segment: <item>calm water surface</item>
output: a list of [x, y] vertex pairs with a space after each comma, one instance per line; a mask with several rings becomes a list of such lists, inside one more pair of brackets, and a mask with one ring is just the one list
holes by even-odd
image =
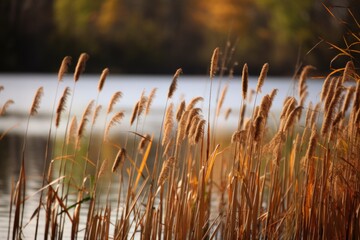
[[[21, 75], [7, 75], [1, 74], [0, 83], [4, 88], [0, 93], [0, 107], [9, 99], [12, 99], [15, 103], [9, 107], [6, 115], [0, 118], [0, 132], [9, 131], [0, 143], [0, 239], [6, 239], [7, 235], [9, 219], [10, 194], [12, 186], [17, 179], [20, 167], [20, 157], [26, 126], [26, 119], [36, 91], [40, 86], [44, 86], [44, 95], [37, 115], [30, 120], [26, 155], [27, 195], [31, 196], [41, 187], [43, 162], [46, 140], [50, 125], [50, 118], [52, 111], [58, 82], [56, 75], [37, 75], [33, 74]], [[129, 129], [129, 118], [136, 102], [144, 91], [147, 96], [153, 88], [157, 88], [157, 93], [152, 105], [151, 112], [145, 119], [146, 123], [142, 126], [143, 132], [156, 135], [159, 131], [169, 86], [172, 80], [172, 76], [126, 76], [110, 75], [107, 79], [103, 89], [98, 98], [98, 102], [105, 110], [112, 95], [116, 91], [123, 91], [123, 97], [116, 106], [115, 112], [121, 110], [125, 111], [125, 117], [119, 127], [120, 131], [125, 131]], [[215, 110], [219, 85], [230, 84], [218, 122], [219, 130], [235, 131], [237, 124], [237, 119], [241, 102], [241, 77], [236, 77], [232, 79], [213, 79], [212, 106]], [[96, 99], [98, 95], [97, 87], [99, 75], [83, 75], [77, 83], [74, 91], [74, 84], [71, 76], [67, 76], [60, 84], [56, 101], [56, 105], [64, 89], [67, 85], [72, 88], [73, 100], [72, 114], [77, 115], [80, 119], [84, 109], [90, 100]], [[207, 111], [210, 81], [207, 77], [189, 76], [179, 76], [177, 89], [172, 99], [176, 107], [182, 98], [188, 103], [193, 97], [202, 96], [206, 100], [202, 103], [205, 111]], [[257, 98], [257, 103], [259, 103], [263, 95], [269, 93], [274, 87], [279, 90], [272, 107], [274, 119], [279, 111], [286, 96], [297, 96], [297, 82], [289, 78], [282, 78], [268, 77], [262, 89], [262, 93]], [[323, 81], [315, 80], [308, 80], [309, 90], [308, 101], [317, 102]], [[26, 202], [25, 223], [29, 221], [32, 214], [37, 206], [39, 194], [36, 194]], [[35, 221], [33, 220], [25, 227], [25, 239], [33, 239]], [[100, 130], [104, 128], [104, 114], [100, 115], [95, 129]], [[256, 87], [257, 78], [250, 78], [249, 85], [249, 92]], [[224, 121], [224, 113], [226, 108], [231, 108], [232, 112], [228, 121]], [[117, 199], [117, 185], [112, 185], [112, 193], [111, 199]], [[59, 132], [66, 127], [67, 114], [61, 122]], [[248, 105], [248, 112], [252, 110], [253, 102]], [[86, 217], [86, 212], [82, 212], [82, 222]], [[41, 235], [43, 228], [38, 228]], [[207, 116], [207, 112], [203, 112], [203, 116]], [[70, 103], [71, 96], [67, 102]], [[83, 208], [87, 208], [85, 203]]]

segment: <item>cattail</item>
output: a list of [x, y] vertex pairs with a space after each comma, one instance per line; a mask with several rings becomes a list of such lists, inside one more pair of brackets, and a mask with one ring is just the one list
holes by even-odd
[[61, 114], [65, 109], [67, 99], [70, 94], [70, 88], [68, 87], [66, 87], [59, 101], [59, 103], [56, 112], [56, 117], [55, 126], [58, 127], [60, 122], [61, 116]]
[[67, 145], [74, 141], [76, 134], [77, 128], [78, 128], [77, 124], [77, 120], [76, 116], [73, 116], [70, 124], [70, 127], [66, 136], [67, 136], [66, 141], [66, 143]]
[[314, 152], [316, 148], [317, 142], [317, 138], [316, 127], [314, 126], [312, 130], [311, 136], [309, 142], [309, 143], [306, 154], [305, 156], [308, 161], [311, 160], [311, 159], [314, 154]]
[[99, 116], [100, 110], [101, 112], [102, 106], [100, 105], [98, 105], [95, 110], [93, 116], [92, 121], [92, 125], [94, 125], [98, 116]]
[[139, 101], [135, 104], [130, 121], [130, 126], [132, 125], [136, 118], [138, 112], [140, 101]]
[[145, 115], [148, 115], [150, 111], [150, 108], [154, 98], [155, 98], [155, 93], [156, 95], [157, 88], [153, 88], [150, 93], [148, 99], [148, 100], [146, 104]]
[[166, 111], [165, 118], [164, 126], [163, 130], [164, 132], [163, 136], [162, 143], [163, 146], [167, 144], [170, 139], [173, 126], [173, 103], [171, 103], [167, 109]]
[[71, 63], [72, 58], [69, 56], [67, 56], [63, 58], [61, 65], [58, 72], [58, 81], [61, 82], [64, 75], [64, 74], [68, 72], [68, 68]]
[[258, 81], [256, 88], [256, 92], [258, 93], [261, 92], [261, 88], [264, 83], [264, 81], [267, 75], [269, 67], [269, 64], [267, 63], [265, 63], [262, 68], [261, 72], [259, 76]]
[[94, 100], [91, 100], [87, 106], [82, 116], [77, 133], [77, 141], [76, 145], [77, 147], [80, 142], [80, 139], [83, 137], [85, 130], [86, 123], [88, 122], [88, 118], [91, 112], [92, 108], [94, 104]]
[[204, 134], [204, 127], [206, 123], [206, 120], [203, 119], [198, 123], [194, 137], [194, 142], [197, 143], [203, 138]]
[[284, 126], [283, 131], [285, 131], [291, 127], [293, 125], [296, 118], [296, 117], [299, 113], [303, 107], [301, 106], [299, 106], [297, 107], [291, 111], [291, 113], [287, 115], [287, 119]]
[[246, 62], [243, 67], [242, 74], [242, 96], [244, 100], [246, 99], [248, 88], [248, 66]]
[[2, 107], [0, 111], [0, 116], [1, 116], [5, 115], [8, 108], [11, 104], [14, 104], [14, 101], [10, 99], [9, 100], [8, 99]]
[[173, 95], [177, 87], [177, 80], [179, 76], [182, 72], [182, 69], [180, 68], [178, 69], [177, 69], [173, 77], [172, 83], [171, 84], [169, 88], [168, 95], [169, 100]]
[[171, 157], [168, 159], [163, 163], [161, 171], [159, 175], [158, 182], [157, 181], [158, 186], [162, 186], [167, 178], [168, 178], [173, 167], [175, 162], [175, 158], [173, 157]]
[[123, 92], [117, 91], [119, 92], [115, 92], [112, 96], [107, 109], [107, 113], [108, 115], [111, 111], [112, 112], [114, 105], [119, 101], [123, 94], [121, 93]]
[[312, 70], [316, 68], [310, 65], [308, 65], [303, 68], [299, 78], [299, 96], [301, 97], [303, 94], [304, 89], [306, 89], [305, 83], [309, 73]]
[[230, 115], [232, 111], [231, 107], [230, 109], [229, 107], [225, 112], [225, 120], [227, 120]]
[[342, 83], [343, 83], [348, 80], [348, 77], [351, 77], [353, 74], [353, 72], [355, 68], [354, 63], [352, 61], [348, 61], [345, 66], [342, 78]]
[[109, 73], [109, 69], [107, 68], [106, 68], [103, 70], [98, 83], [98, 91], [101, 92], [105, 81]]
[[324, 81], [322, 88], [322, 90], [320, 96], [321, 101], [325, 100], [325, 98], [327, 94], [327, 92], [333, 79], [331, 76], [332, 75], [328, 75]]
[[126, 156], [126, 150], [123, 148], [121, 148], [118, 152], [115, 158], [114, 165], [113, 163], [112, 169], [113, 174], [116, 171], [120, 164], [124, 163]]
[[342, 113], [344, 116], [349, 107], [351, 99], [352, 99], [355, 91], [355, 87], [353, 86], [347, 89], [347, 93], [342, 107]]
[[39, 107], [41, 98], [43, 95], [43, 87], [39, 87], [37, 91], [34, 97], [34, 98], [30, 111], [30, 115], [32, 116], [36, 115]]
[[79, 58], [75, 69], [74, 76], [74, 80], [76, 83], [79, 79], [80, 75], [84, 72], [87, 60], [89, 59], [89, 55], [86, 53], [82, 53]]
[[203, 101], [204, 99], [201, 97], [196, 97], [192, 99], [186, 108], [187, 111], [191, 110], [199, 101]]
[[219, 49], [218, 47], [214, 49], [211, 60], [210, 71], [210, 78], [213, 78], [215, 75], [217, 70], [219, 54]]
[[122, 120], [124, 116], [124, 112], [122, 111], [115, 113], [114, 115], [110, 121], [106, 128], [105, 135], [104, 134], [105, 139], [107, 139], [110, 129], [117, 124]]
[[254, 139], [257, 143], [260, 139], [261, 134], [263, 131], [263, 124], [264, 126], [263, 122], [264, 118], [261, 114], [257, 116], [254, 123]]
[[216, 112], [216, 116], [219, 116], [220, 111], [224, 101], [228, 88], [228, 84], [226, 84], [223, 89], [220, 96], [217, 107]]
[[178, 107], [176, 114], [176, 120], [179, 121], [180, 121], [180, 120], [185, 109], [186, 104], [185, 101], [186, 100], [182, 100], [179, 106]]

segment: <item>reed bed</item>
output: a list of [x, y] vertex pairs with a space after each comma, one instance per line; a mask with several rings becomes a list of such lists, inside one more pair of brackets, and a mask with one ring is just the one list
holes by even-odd
[[[151, 90], [149, 96], [143, 93], [135, 104], [132, 113], [123, 111], [113, 112], [116, 104], [121, 106], [122, 89], [114, 93], [106, 109], [97, 104], [110, 69], [104, 69], [99, 80], [97, 97], [84, 109], [81, 119], [77, 119], [72, 111], [72, 101], [75, 97], [76, 82], [80, 80], [89, 56], [85, 53], [80, 56], [74, 72], [74, 88], [66, 87], [61, 97], [55, 96], [44, 161], [43, 185], [37, 194], [42, 195], [31, 219], [25, 219], [24, 210], [29, 197], [26, 193], [27, 129], [24, 135], [20, 174], [12, 193], [9, 219], [8, 239], [32, 238], [23, 234], [24, 222], [39, 221], [40, 212], [44, 213], [43, 225], [36, 224], [34, 236], [46, 239], [62, 239], [66, 234], [77, 240], [80, 232], [86, 239], [318, 239], [357, 239], [360, 235], [360, 78], [352, 60], [343, 68], [333, 71], [325, 78], [320, 102], [306, 104], [307, 90], [306, 82], [315, 67], [305, 65], [298, 77], [298, 95], [289, 96], [285, 99], [276, 125], [269, 126], [272, 103], [277, 93], [276, 88], [249, 107], [253, 93], [257, 99], [270, 67], [266, 62], [260, 72], [256, 89], [248, 89], [248, 67], [246, 63], [242, 71], [238, 123], [233, 133], [228, 135], [220, 134], [222, 126], [218, 124], [218, 118], [228, 117], [232, 109], [222, 109], [228, 86], [220, 83], [218, 87], [217, 105], [213, 106], [201, 96], [195, 96], [188, 104], [184, 100], [176, 101], [172, 98], [183, 69], [178, 69], [169, 85], [168, 96], [156, 96], [156, 89]], [[165, 106], [161, 129], [145, 132], [146, 116], [151, 113], [151, 103], [155, 97], [164, 97]], [[211, 58], [209, 79], [211, 96], [213, 82], [226, 74], [224, 53], [216, 47]], [[36, 93], [28, 117], [28, 123], [36, 116], [44, 89], [40, 87]], [[70, 66], [71, 58], [65, 57], [58, 72], [60, 82]], [[102, 131], [95, 133], [94, 124], [100, 114], [106, 115]], [[7, 110], [15, 102], [8, 100], [1, 108], [1, 115], [5, 115]], [[115, 203], [109, 199], [113, 186], [117, 187], [118, 197]], [[114, 130], [119, 124], [128, 129], [119, 137]], [[66, 125], [65, 132], [58, 132], [61, 124]], [[38, 230], [41, 226], [45, 236], [38, 236]], [[56, 151], [50, 151], [50, 146], [58, 146]], [[124, 122], [125, 115], [129, 117], [130, 123]], [[228, 73], [233, 77], [234, 68]]]

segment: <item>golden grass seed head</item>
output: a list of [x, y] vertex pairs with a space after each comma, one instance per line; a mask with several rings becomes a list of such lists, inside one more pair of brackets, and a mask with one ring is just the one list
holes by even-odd
[[228, 84], [226, 84], [223, 89], [220, 96], [217, 107], [216, 112], [216, 116], [219, 116], [221, 108], [223, 104], [228, 88]]
[[111, 98], [109, 102], [107, 110], [107, 114], [108, 114], [113, 111], [113, 108], [116, 103], [121, 99], [123, 94], [122, 93], [121, 91], [118, 91], [114, 93]]
[[76, 132], [78, 128], [77, 120], [76, 116], [73, 116], [71, 120], [69, 129], [67, 134], [66, 135], [66, 144], [69, 145], [70, 143], [74, 143], [75, 142]]
[[41, 88], [38, 88], [33, 100], [32, 105], [30, 109], [30, 115], [33, 116], [37, 114], [38, 112], [39, 107], [40, 105], [41, 97], [43, 96], [44, 92], [43, 87], [39, 87]]
[[109, 73], [109, 69], [107, 68], [106, 68], [103, 70], [98, 83], [98, 90], [99, 92], [103, 90], [102, 89], [104, 85], [106, 79]]
[[171, 84], [169, 88], [168, 95], [168, 99], [170, 99], [173, 95], [177, 87], [177, 80], [181, 73], [182, 73], [182, 69], [180, 68], [178, 69], [177, 69], [173, 77], [172, 83]]
[[145, 115], [148, 115], [150, 111], [150, 108], [154, 99], [156, 94], [157, 88], [153, 88], [150, 93], [148, 97], [148, 102], [147, 100], [145, 111]]
[[185, 100], [182, 100], [179, 106], [178, 107], [176, 114], [176, 120], [179, 122], [182, 116], [182, 115], [184, 112], [186, 105]]
[[245, 100], [247, 96], [248, 86], [248, 67], [246, 63], [245, 63], [243, 67], [242, 74], [242, 94], [243, 100]]
[[92, 125], [94, 125], [97, 119], [102, 108], [102, 105], [98, 105], [95, 110], [93, 116], [92, 121]]
[[111, 119], [107, 126], [105, 131], [104, 138], [107, 139], [111, 128], [116, 125], [120, 123], [120, 122], [124, 117], [125, 116], [124, 111], [120, 111], [116, 113], [115, 113], [113, 117]]
[[68, 87], [66, 87], [59, 101], [59, 103], [56, 111], [56, 115], [55, 126], [58, 127], [60, 123], [61, 115], [61, 114], [65, 109], [66, 104], [68, 96], [70, 95], [70, 88]]
[[115, 158], [112, 168], [112, 172], [115, 173], [118, 168], [120, 164], [123, 164], [126, 158], [126, 150], [123, 148], [121, 148], [118, 152]]
[[171, 138], [171, 135], [174, 123], [173, 122], [173, 103], [171, 103], [168, 107], [166, 111], [165, 118], [165, 120], [163, 128], [164, 134], [163, 133], [162, 143], [163, 147], [165, 144], [166, 146], [168, 142]]
[[267, 63], [266, 62], [263, 66], [259, 76], [256, 88], [256, 92], [258, 93], [261, 92], [261, 88], [264, 83], [266, 77], [269, 69], [269, 64]]
[[68, 72], [68, 68], [71, 63], [72, 59], [70, 56], [65, 56], [62, 61], [61, 65], [58, 72], [58, 81], [61, 82], [63, 78], [64, 74]]
[[191, 110], [197, 103], [204, 100], [203, 97], [202, 97], [198, 96], [200, 97], [195, 97], [192, 99], [191, 100], [187, 107], [186, 108], [187, 111]]
[[355, 86], [352, 86], [347, 89], [347, 93], [345, 99], [343, 103], [342, 110], [343, 115], [345, 115], [345, 114], [348, 109], [350, 105], [351, 99], [353, 98], [355, 91]]
[[162, 168], [160, 172], [157, 184], [158, 186], [162, 186], [165, 182], [165, 181], [169, 176], [172, 169], [175, 163], [175, 157], [171, 157], [165, 161], [164, 162], [162, 166]]
[[0, 116], [2, 116], [6, 114], [6, 112], [10, 105], [14, 104], [14, 101], [12, 99], [8, 99], [10, 100], [7, 100], [3, 106], [1, 107], [0, 112]]
[[211, 60], [210, 69], [210, 78], [213, 78], [216, 74], [218, 66], [219, 53], [219, 49], [218, 47], [214, 49]]
[[82, 53], [79, 58], [75, 69], [74, 76], [74, 81], [76, 82], [78, 81], [80, 76], [85, 70], [86, 62], [88, 61], [89, 57], [90, 56], [86, 53]]

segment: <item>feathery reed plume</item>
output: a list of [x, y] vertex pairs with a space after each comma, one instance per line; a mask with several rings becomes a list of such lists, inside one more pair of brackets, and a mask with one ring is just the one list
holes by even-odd
[[107, 139], [109, 134], [110, 129], [117, 124], [122, 120], [124, 116], [124, 112], [122, 111], [115, 113], [113, 117], [111, 119], [106, 128], [104, 138]]
[[216, 116], [219, 116], [220, 111], [224, 101], [228, 88], [228, 84], [226, 84], [223, 89], [220, 96], [217, 107], [216, 112]]
[[291, 111], [291, 113], [287, 115], [287, 119], [284, 126], [283, 131], [285, 131], [291, 127], [293, 125], [296, 118], [296, 117], [299, 113], [303, 107], [301, 106], [299, 106], [297, 107]]
[[142, 154], [146, 145], [150, 140], [150, 136], [149, 134], [145, 134], [141, 139], [138, 146], [138, 149], [140, 152]]
[[308, 148], [307, 149], [306, 154], [305, 156], [308, 161], [311, 160], [311, 159], [314, 154], [316, 148], [317, 142], [317, 136], [316, 127], [314, 126], [312, 130], [311, 136], [309, 142]]
[[206, 122], [207, 121], [203, 119], [198, 122], [198, 123], [194, 137], [194, 142], [197, 143], [203, 138], [204, 134], [204, 129]]
[[303, 94], [304, 89], [306, 89], [303, 87], [307, 86], [304, 84], [306, 84], [306, 80], [310, 71], [315, 69], [316, 68], [310, 65], [306, 65], [302, 70], [299, 78], [299, 96], [302, 96]]
[[181, 141], [185, 138], [186, 128], [187, 119], [190, 112], [189, 110], [186, 110], [183, 114], [179, 122], [178, 127], [176, 143], [176, 145], [180, 145]]
[[345, 114], [348, 109], [350, 105], [350, 102], [353, 97], [355, 90], [355, 86], [352, 86], [347, 89], [347, 93], [342, 107], [342, 111], [341, 109], [343, 115], [345, 115]]
[[168, 91], [168, 99], [170, 99], [173, 95], [177, 87], [177, 80], [179, 76], [182, 72], [182, 69], [180, 68], [178, 69], [177, 69], [173, 77], [173, 79]]
[[328, 131], [329, 128], [331, 124], [335, 109], [336, 104], [337, 104], [342, 92], [343, 88], [344, 87], [339, 87], [333, 96], [328, 108], [324, 110], [326, 110], [325, 118], [324, 118], [321, 130], [321, 134], [324, 136]]
[[107, 169], [108, 164], [108, 160], [109, 159], [105, 158], [102, 163], [100, 167], [100, 169], [97, 175], [97, 177], [98, 179], [105, 174], [105, 170]]
[[165, 161], [164, 162], [162, 166], [161, 172], [160, 172], [157, 184], [158, 186], [162, 186], [167, 178], [169, 177], [172, 168], [173, 168], [175, 161], [175, 157], [171, 157]]
[[79, 145], [81, 139], [84, 135], [86, 123], [88, 122], [88, 118], [91, 113], [94, 104], [94, 100], [91, 100], [87, 106], [84, 112], [83, 111], [82, 119], [81, 119], [77, 133], [77, 139], [76, 146], [80, 146]]
[[191, 122], [188, 134], [189, 138], [190, 139], [194, 137], [196, 131], [197, 125], [201, 119], [202, 118], [198, 115], [196, 115], [191, 121]]
[[43, 87], [39, 87], [37, 91], [34, 97], [34, 98], [30, 111], [30, 115], [32, 116], [36, 115], [40, 104], [41, 98], [43, 95]]
[[139, 101], [135, 104], [130, 121], [130, 126], [132, 125], [136, 118], [138, 111], [140, 103], [140, 101]]
[[123, 95], [121, 91], [117, 91], [119, 92], [115, 92], [112, 96], [109, 102], [109, 104], [107, 109], [107, 113], [108, 115], [111, 111], [112, 112], [114, 106], [120, 99], [121, 97], [122, 99], [122, 95]]
[[176, 120], [179, 122], [185, 109], [186, 104], [185, 101], [186, 100], [182, 100], [179, 106], [178, 107], [176, 114]]
[[257, 143], [260, 139], [261, 133], [263, 132], [263, 128], [264, 124], [263, 125], [264, 119], [264, 118], [260, 113], [256, 118], [254, 124], [253, 122], [254, 132], [254, 139]]
[[263, 66], [259, 76], [256, 88], [256, 92], [258, 93], [261, 92], [261, 88], [264, 83], [264, 81], [267, 75], [269, 67], [269, 64], [267, 63], [266, 62]]
[[342, 83], [346, 82], [350, 76], [351, 77], [353, 75], [355, 67], [353, 62], [352, 61], [348, 61], [346, 64], [343, 74], [342, 79]]
[[227, 108], [225, 112], [225, 119], [226, 121], [229, 117], [232, 110], [230, 109], [232, 108]]
[[164, 132], [162, 142], [162, 146], [167, 145], [171, 137], [171, 134], [173, 126], [173, 103], [171, 103], [167, 109], [166, 112], [165, 116], [165, 120], [163, 129]]
[[203, 101], [204, 99], [201, 97], [194, 97], [190, 102], [186, 108], [187, 111], [191, 110], [199, 101]]
[[59, 126], [62, 112], [65, 110], [67, 99], [70, 94], [70, 88], [68, 87], [66, 87], [59, 101], [59, 103], [56, 111], [56, 115], [55, 126], [57, 127]]
[[109, 73], [109, 69], [107, 68], [106, 68], [103, 70], [98, 83], [98, 87], [97, 87], [99, 92], [101, 92], [106, 79]]
[[62, 81], [63, 76], [68, 72], [68, 68], [71, 63], [72, 58], [69, 56], [65, 56], [62, 61], [61, 65], [58, 72], [58, 80], [59, 82]]
[[218, 47], [214, 49], [211, 60], [210, 71], [210, 78], [213, 78], [215, 75], [217, 70], [219, 55], [219, 49]]
[[185, 133], [187, 135], [189, 134], [190, 126], [191, 128], [191, 123], [194, 118], [195, 117], [200, 115], [201, 109], [199, 108], [195, 108], [191, 109], [188, 115], [187, 120], [185, 126], [186, 124], [186, 128]]
[[247, 96], [248, 86], [248, 67], [247, 63], [245, 63], [242, 70], [242, 94], [243, 100], [245, 100]]
[[144, 112], [146, 104], [148, 99], [147, 97], [143, 95], [145, 93], [143, 93], [139, 101], [139, 104], [137, 112], [137, 117], [141, 117], [139, 116]]
[[126, 156], [126, 150], [123, 148], [121, 148], [118, 152], [115, 158], [115, 160], [112, 167], [112, 172], [114, 173], [118, 169], [119, 165], [124, 163]]
[[331, 83], [333, 79], [331, 76], [332, 75], [328, 75], [325, 79], [323, 84], [322, 89], [320, 96], [320, 100], [323, 101], [325, 98], [327, 94], [328, 88], [329, 88]]
[[92, 125], [94, 125], [96, 121], [96, 119], [97, 119], [102, 108], [102, 106], [100, 105], [98, 105], [95, 110], [93, 116], [92, 121]]
[[77, 120], [76, 116], [73, 116], [70, 124], [70, 127], [66, 136], [67, 137], [66, 139], [66, 143], [67, 145], [71, 143], [72, 143], [76, 142], [74, 141], [76, 134], [77, 128], [78, 128], [77, 124]]
[[89, 59], [89, 55], [86, 53], [82, 53], [79, 58], [75, 69], [74, 76], [74, 80], [76, 83], [79, 79], [80, 75], [84, 72], [87, 60]]
[[337, 80], [336, 78], [332, 78], [330, 83], [328, 89], [324, 90], [327, 92], [325, 97], [324, 100], [324, 108], [325, 112], [328, 111], [329, 106], [330, 104], [335, 91], [336, 91], [336, 84]]
[[153, 88], [150, 93], [148, 97], [148, 98], [145, 111], [145, 115], [148, 115], [150, 111], [150, 108], [154, 98], [155, 98], [155, 93], [156, 95], [157, 88]]
[[11, 104], [14, 104], [14, 101], [11, 99], [9, 99], [9, 101], [8, 99], [2, 107], [0, 111], [0, 116], [1, 116], [5, 115], [8, 108]]

